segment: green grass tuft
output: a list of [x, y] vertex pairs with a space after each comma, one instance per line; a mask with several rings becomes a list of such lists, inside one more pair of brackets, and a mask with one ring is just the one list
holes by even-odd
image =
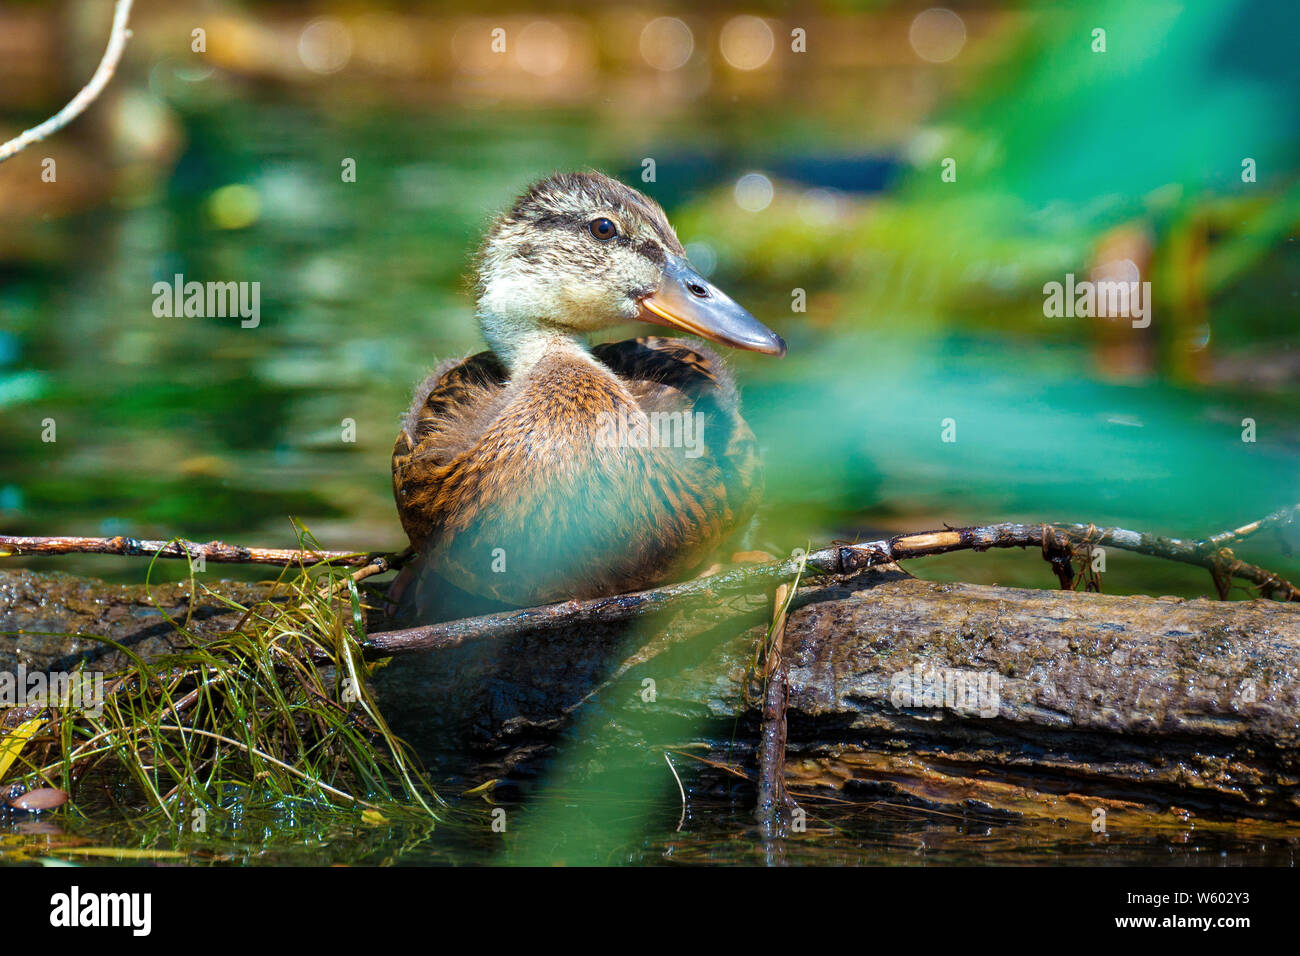
[[[7, 774], [9, 784], [60, 787], [72, 795], [74, 806], [91, 787], [124, 810], [156, 816], [183, 827], [196, 810], [258, 812], [294, 807], [347, 808], [360, 812], [369, 822], [414, 814], [438, 820], [446, 808], [407, 747], [389, 729], [368, 687], [368, 676], [384, 662], [364, 662], [359, 641], [364, 636], [365, 614], [362, 595], [347, 569], [324, 564], [285, 569], [265, 600], [246, 607], [199, 583], [190, 567], [191, 605], [183, 618], [165, 614], [184, 650], [149, 662], [109, 638], [97, 638], [131, 659], [127, 669], [105, 677], [102, 706], [50, 708], [48, 722], [24, 749]], [[189, 626], [199, 594], [242, 612], [237, 626], [215, 638], [201, 639]], [[319, 547], [305, 529], [299, 529], [303, 549]]]

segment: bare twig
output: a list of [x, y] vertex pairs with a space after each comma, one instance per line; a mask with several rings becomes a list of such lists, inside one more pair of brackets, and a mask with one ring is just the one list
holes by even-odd
[[179, 539], [169, 541], [137, 539], [127, 537], [25, 536], [0, 535], [0, 556], [30, 556], [81, 553], [200, 560], [218, 563], [241, 563], [280, 566], [309, 565], [325, 561], [344, 566], [372, 566], [376, 558], [381, 556], [374, 552], [362, 552], [244, 547], [217, 541], [202, 543]]
[[679, 833], [685, 821], [687, 807], [686, 796], [682, 782], [674, 766], [668, 753], [665, 751], [663, 755], [678, 786], [681, 800], [681, 813], [676, 830]]
[[56, 114], [40, 124], [25, 131], [13, 139], [0, 145], [0, 162], [7, 160], [33, 143], [38, 142], [61, 129], [78, 116], [97, 98], [113, 76], [131, 32], [127, 26], [133, 0], [117, 0], [109, 40], [104, 54], [96, 71], [89, 82]]
[[1002, 524], [901, 535], [873, 542], [837, 546], [810, 553], [806, 557], [736, 568], [703, 578], [629, 594], [553, 604], [368, 635], [363, 644], [369, 657], [382, 657], [446, 648], [473, 642], [489, 642], [540, 629], [614, 623], [681, 608], [694, 602], [740, 591], [749, 591], [797, 578], [803, 566], [825, 573], [847, 574], [904, 560], [963, 550], [983, 551], [992, 548], [1041, 548], [1046, 554], [1081, 546], [1107, 546], [1224, 572], [1258, 586], [1265, 595], [1288, 601], [1300, 601], [1300, 589], [1273, 572], [1233, 559], [1225, 566], [1224, 553], [1206, 544], [1118, 529], [1098, 529], [1090, 525]]
[[780, 835], [783, 827], [795, 805], [786, 788], [785, 773], [785, 757], [787, 738], [788, 666], [784, 653], [785, 624], [793, 592], [797, 585], [797, 581], [778, 584], [774, 596], [774, 616], [764, 662], [765, 687], [761, 717], [760, 741], [757, 754], [759, 770], [757, 799], [754, 814], [767, 837]]
[[[899, 535], [884, 540], [825, 548], [808, 556], [808, 566], [823, 572], [843, 573], [897, 561], [964, 550], [984, 551], [990, 548], [1039, 547], [1066, 588], [1073, 579], [1070, 558], [1100, 545], [1199, 566], [1216, 575], [1224, 573], [1256, 585], [1265, 596], [1291, 601], [1300, 600], [1300, 589], [1272, 571], [1238, 560], [1226, 546], [1268, 528], [1281, 528], [1300, 515], [1299, 504], [1281, 509], [1260, 520], [1197, 542], [1115, 528], [1100, 529], [1092, 524], [1004, 523]], [[0, 535], [0, 557], [14, 555], [50, 555], [85, 553], [201, 559], [218, 563], [247, 563], [286, 566], [323, 562], [360, 568], [353, 580], [359, 580], [397, 568], [410, 556], [410, 549], [397, 553], [257, 548], [214, 542], [144, 540], [125, 537], [19, 536]], [[724, 583], [747, 579], [755, 585], [793, 578], [796, 560], [749, 567], [718, 576]], [[642, 593], [647, 595], [676, 594], [677, 585]], [[648, 601], [648, 610], [654, 610], [657, 598]]]
[[327, 598], [349, 590], [348, 580], [357, 583], [366, 579], [401, 567], [414, 556], [414, 549], [409, 546], [402, 551], [390, 554], [370, 554], [366, 564], [356, 571], [331, 585], [327, 583], [323, 585], [320, 592], [321, 596]]
[[1205, 547], [1216, 550], [1224, 548], [1268, 528], [1280, 528], [1291, 523], [1300, 513], [1300, 503], [1279, 510], [1263, 518], [1233, 530], [1212, 536], [1204, 541]]
[[[796, 579], [802, 567], [825, 573], [846, 574], [903, 560], [964, 550], [984, 551], [992, 548], [1037, 547], [1056, 564], [1059, 556], [1102, 545], [1202, 567], [1223, 579], [1236, 577], [1257, 587], [1267, 597], [1300, 602], [1300, 588], [1273, 572], [1238, 560], [1229, 549], [1214, 546], [1221, 540], [1237, 540], [1264, 527], [1279, 527], [1300, 512], [1299, 505], [1279, 511], [1252, 525], [1202, 541], [1189, 541], [1115, 528], [1099, 529], [1092, 525], [1006, 523], [902, 535], [871, 542], [825, 548], [801, 558], [736, 568], [710, 576], [631, 594], [565, 602], [368, 635], [363, 644], [369, 657], [392, 656], [503, 638], [541, 628], [616, 622], [679, 608], [697, 600], [766, 587]], [[382, 556], [382, 552], [366, 552], [249, 548], [214, 542], [140, 540], [124, 538], [0, 536], [0, 555], [91, 553], [189, 558], [228, 563], [256, 563], [285, 566], [326, 562], [361, 568], [366, 577], [397, 566], [406, 552]]]

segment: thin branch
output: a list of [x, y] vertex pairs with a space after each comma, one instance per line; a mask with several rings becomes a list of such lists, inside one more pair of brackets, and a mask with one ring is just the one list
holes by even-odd
[[685, 821], [687, 806], [686, 796], [683, 784], [670, 758], [669, 754], [665, 751], [663, 755], [678, 786], [681, 800], [681, 813], [676, 830], [679, 833]]
[[137, 539], [127, 537], [27, 536], [0, 535], [0, 556], [46, 556], [78, 553], [202, 560], [206, 562], [256, 564], [283, 566], [309, 565], [325, 561], [344, 566], [371, 567], [380, 555], [374, 552], [365, 552], [244, 547], [217, 541], [202, 543], [179, 539], [169, 541]]
[[785, 761], [787, 738], [788, 664], [784, 651], [786, 620], [799, 581], [783, 582], [776, 587], [773, 601], [774, 613], [763, 663], [765, 682], [761, 719], [760, 743], [757, 752], [759, 772], [757, 798], [754, 814], [766, 837], [780, 836], [796, 805], [788, 793], [785, 777]]
[[[844, 573], [884, 563], [963, 550], [983, 551], [990, 548], [1040, 547], [1065, 588], [1073, 580], [1070, 557], [1086, 557], [1089, 547], [1105, 546], [1180, 562], [1247, 581], [1268, 596], [1290, 601], [1300, 600], [1300, 591], [1284, 578], [1266, 569], [1238, 560], [1227, 545], [1270, 528], [1280, 529], [1300, 517], [1300, 503], [1279, 510], [1262, 519], [1197, 542], [1115, 528], [1100, 529], [1094, 525], [1003, 523], [895, 536], [885, 540], [823, 549], [809, 556], [809, 565], [818, 571]], [[220, 563], [242, 563], [287, 566], [325, 562], [362, 569], [353, 578], [358, 581], [400, 567], [410, 556], [410, 549], [395, 553], [242, 547], [217, 541], [199, 543], [178, 538], [171, 541], [135, 539], [127, 537], [21, 536], [0, 535], [0, 557], [84, 553], [198, 559]], [[771, 571], [779, 566], [793, 567], [797, 562], [741, 568], [741, 575], [751, 575], [757, 584], [793, 577], [793, 570], [783, 575]]]
[[[1101, 545], [1202, 567], [1219, 579], [1239, 578], [1259, 588], [1265, 596], [1287, 601], [1300, 601], [1300, 589], [1274, 572], [1237, 560], [1229, 549], [1215, 546], [1220, 541], [1233, 541], [1266, 527], [1281, 527], [1300, 513], [1300, 504], [1275, 513], [1251, 525], [1201, 541], [1189, 541], [1116, 528], [1100, 529], [1093, 525], [1005, 523], [900, 535], [878, 541], [826, 548], [797, 559], [740, 567], [702, 578], [636, 593], [532, 607], [420, 627], [370, 634], [363, 643], [369, 657], [382, 657], [456, 646], [467, 642], [495, 640], [541, 628], [616, 622], [679, 608], [696, 600], [766, 587], [795, 579], [803, 566], [825, 573], [846, 574], [903, 560], [964, 550], [984, 551], [992, 548], [1039, 547], [1065, 581], [1069, 581], [1069, 556]], [[288, 566], [328, 562], [364, 569], [366, 576], [399, 566], [407, 551], [376, 558], [384, 553], [254, 548], [211, 542], [141, 540], [126, 538], [0, 536], [0, 556], [92, 553], [202, 559], [222, 563], [254, 563]]]
[[831, 574], [847, 574], [904, 560], [964, 550], [984, 551], [991, 548], [1040, 547], [1048, 555], [1065, 550], [1105, 546], [1177, 561], [1247, 580], [1267, 595], [1286, 601], [1300, 601], [1300, 589], [1279, 575], [1229, 557], [1203, 543], [1113, 528], [1101, 530], [1091, 525], [1001, 524], [901, 535], [872, 542], [826, 548], [796, 559], [736, 568], [706, 577], [635, 593], [552, 604], [368, 635], [363, 642], [367, 657], [384, 657], [448, 648], [475, 642], [490, 642], [541, 629], [615, 623], [678, 609], [701, 599], [713, 599], [728, 593], [749, 591], [797, 578], [803, 566]]
[[415, 555], [414, 547], [409, 546], [402, 551], [390, 554], [370, 554], [366, 563], [358, 570], [331, 585], [327, 583], [322, 586], [320, 593], [322, 597], [329, 597], [347, 591], [349, 578], [353, 583], [359, 583], [363, 580], [401, 567]]
[[1277, 511], [1261, 519], [1233, 530], [1213, 536], [1205, 540], [1205, 545], [1213, 549], [1220, 549], [1269, 528], [1280, 528], [1291, 523], [1300, 513], [1300, 504], [1295, 504]]
[[[1264, 527], [1273, 526], [1279, 527], [1300, 511], [1300, 504], [1274, 513], [1261, 521], [1236, 530], [1201, 541], [1191, 541], [1130, 531], [1116, 528], [1100, 530], [1091, 525], [1052, 525], [1046, 526], [1086, 546], [1106, 546], [1175, 561], [1203, 568], [1215, 575], [1240, 578], [1259, 588], [1264, 597], [1275, 597], [1285, 601], [1300, 601], [1300, 589], [1281, 576], [1264, 568], [1238, 560], [1231, 550], [1216, 544], [1220, 540], [1236, 540]], [[1010, 529], [1041, 526], [996, 526]], [[994, 542], [995, 547], [1012, 546]]]
[[106, 50], [95, 73], [87, 84], [55, 115], [0, 146], [0, 162], [7, 160], [33, 143], [41, 141], [62, 128], [82, 113], [100, 94], [113, 76], [131, 32], [127, 26], [132, 0], [117, 0], [109, 39]]

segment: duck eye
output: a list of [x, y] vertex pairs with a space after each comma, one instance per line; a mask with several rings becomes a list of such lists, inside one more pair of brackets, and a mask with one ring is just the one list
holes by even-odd
[[610, 239], [616, 236], [618, 232], [617, 228], [613, 222], [607, 218], [599, 218], [592, 221], [589, 225], [589, 230], [592, 236], [598, 240], [605, 241]]

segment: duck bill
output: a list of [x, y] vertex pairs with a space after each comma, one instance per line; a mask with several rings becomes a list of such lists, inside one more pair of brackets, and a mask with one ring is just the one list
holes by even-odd
[[728, 296], [712, 284], [680, 256], [671, 256], [665, 266], [662, 280], [658, 288], [640, 300], [640, 317], [643, 321], [675, 328], [710, 341], [740, 349], [781, 356], [786, 353], [786, 343]]

